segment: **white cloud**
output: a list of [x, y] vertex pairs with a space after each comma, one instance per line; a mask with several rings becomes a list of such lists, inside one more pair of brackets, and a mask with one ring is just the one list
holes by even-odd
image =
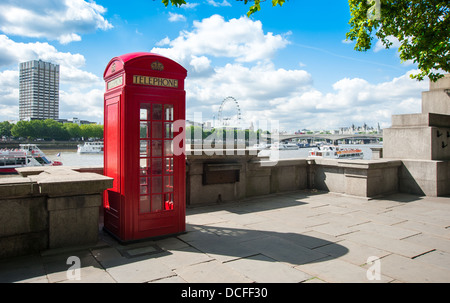
[[287, 39], [280, 35], [275, 35], [271, 32], [264, 34], [261, 21], [253, 21], [245, 17], [225, 21], [223, 17], [218, 15], [214, 15], [201, 21], [195, 21], [193, 25], [194, 29], [191, 31], [182, 31], [178, 37], [172, 40], [166, 38], [158, 43], [158, 46], [162, 46], [166, 45], [170, 48], [153, 47], [152, 52], [167, 56], [183, 65], [189, 69], [190, 64], [195, 56], [223, 57], [232, 58], [238, 62], [253, 62], [270, 59], [278, 49], [284, 48], [289, 43]]
[[28, 0], [5, 0], [0, 5], [0, 31], [6, 34], [26, 37], [39, 38], [45, 38], [51, 40], [58, 40], [61, 44], [66, 44], [73, 41], [80, 41], [81, 38], [79, 34], [93, 32], [98, 29], [105, 30], [109, 29], [113, 27], [102, 15], [106, 12], [106, 9], [92, 1], [88, 2], [81, 0], [68, 0], [62, 1], [42, 0], [38, 1]]
[[104, 113], [103, 106], [104, 90], [100, 89], [93, 89], [86, 91], [79, 90], [78, 88], [73, 87], [67, 91], [63, 90], [60, 91], [60, 117], [69, 118], [76, 117], [96, 122], [102, 122]]
[[216, 7], [231, 6], [231, 4], [226, 0], [224, 0], [221, 2], [213, 0], [207, 0], [208, 4], [212, 5], [212, 6]]
[[184, 17], [183, 15], [169, 12], [169, 19], [167, 19], [171, 22], [186, 21], [185, 15]]
[[[99, 98], [99, 94], [92, 93], [102, 89], [104, 85], [103, 80], [94, 74], [84, 70], [85, 62], [85, 58], [80, 54], [74, 54], [66, 52], [60, 52], [53, 46], [46, 43], [37, 42], [33, 43], [21, 43], [13, 41], [4, 35], [0, 35], [0, 67], [5, 68], [0, 73], [0, 121], [18, 119], [19, 81], [19, 63], [31, 60], [38, 60], [38, 59], [60, 65], [60, 97], [71, 101], [61, 103], [60, 110], [60, 117], [67, 118], [73, 117], [73, 113], [67, 116], [62, 115], [68, 111], [68, 104], [72, 109], [72, 105], [78, 104], [78, 108], [74, 107], [77, 113], [82, 109], [87, 110], [85, 115], [98, 117], [98, 113], [103, 111], [103, 96]], [[88, 100], [92, 101], [95, 96], [98, 103], [89, 107], [80, 106], [80, 102]], [[82, 116], [85, 114], [75, 115], [76, 116]], [[95, 121], [101, 121], [101, 119]]]
[[46, 43], [37, 42], [33, 43], [27, 43], [15, 42], [4, 35], [0, 35], [0, 67], [5, 67], [14, 65], [18, 68], [18, 63], [33, 60], [37, 60], [39, 59], [60, 65], [60, 76], [62, 82], [77, 82], [81, 83], [92, 84], [100, 80], [98, 77], [91, 73], [80, 70], [85, 64], [85, 58], [80, 54], [73, 54], [66, 52], [60, 52], [53, 46]]

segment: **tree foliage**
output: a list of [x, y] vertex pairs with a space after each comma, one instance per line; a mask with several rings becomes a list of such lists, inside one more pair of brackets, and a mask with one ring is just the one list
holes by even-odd
[[387, 49], [391, 46], [396, 38], [399, 43], [399, 53], [401, 61], [414, 60], [421, 72], [410, 76], [422, 81], [427, 75], [432, 82], [443, 76], [442, 72], [450, 72], [450, 2], [438, 0], [349, 0], [351, 18], [349, 22], [351, 27], [346, 36], [349, 40], [356, 41], [355, 50], [360, 51], [366, 51], [372, 47], [372, 43], [375, 35]]
[[40, 138], [46, 140], [60, 140], [97, 138], [99, 139], [103, 138], [103, 126], [94, 124], [83, 125], [71, 124], [72, 123], [64, 124], [51, 119], [47, 119], [45, 120], [19, 121], [11, 127], [11, 135], [15, 137], [20, 137], [30, 139], [35, 139]]

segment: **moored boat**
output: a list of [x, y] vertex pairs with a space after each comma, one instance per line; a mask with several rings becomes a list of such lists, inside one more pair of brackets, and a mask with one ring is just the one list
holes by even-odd
[[318, 158], [344, 159], [363, 159], [364, 155], [361, 149], [351, 148], [344, 148], [337, 146], [324, 146], [311, 149], [309, 153], [309, 157]]
[[37, 166], [58, 166], [63, 164], [59, 161], [53, 161], [49, 160], [45, 154], [34, 144], [20, 144], [19, 148], [13, 149], [4, 149], [0, 150], [0, 174], [17, 174], [16, 168], [24, 167]]
[[82, 145], [77, 145], [77, 152], [80, 153], [103, 153], [104, 147], [104, 143], [101, 141], [97, 141], [93, 142], [86, 142]]

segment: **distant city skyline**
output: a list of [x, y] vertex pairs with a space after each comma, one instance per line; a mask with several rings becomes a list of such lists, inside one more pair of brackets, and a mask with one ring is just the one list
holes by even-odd
[[417, 65], [411, 61], [401, 62], [397, 52], [398, 44], [394, 40], [391, 49], [385, 50], [375, 37], [372, 49], [366, 52], [355, 52], [353, 43], [345, 40], [350, 15], [347, 1], [329, 1], [319, 4], [313, 1], [288, 1], [281, 7], [272, 8], [270, 1], [262, 2], [263, 9], [249, 18], [245, 16], [249, 6], [235, 0], [215, 1], [190, 0], [182, 8], [166, 7], [159, 1], [136, 0], [123, 5], [123, 1], [111, 0], [84, 1], [80, 0], [55, 1], [9, 0], [0, 4], [0, 121], [17, 119], [19, 115], [19, 63], [32, 60], [41, 60], [60, 65], [59, 117], [65, 119], [75, 117], [103, 124], [103, 95], [106, 87], [102, 78], [104, 69], [111, 58], [130, 52], [143, 51], [158, 53], [177, 61], [189, 71], [186, 80], [186, 120], [193, 120], [194, 113], [201, 112], [205, 121], [212, 121], [217, 115], [223, 99], [232, 95], [239, 103], [242, 120], [250, 122], [260, 120], [279, 120], [280, 130], [292, 132], [304, 127], [311, 129], [332, 129], [355, 124], [380, 124], [381, 128], [390, 127], [392, 115], [421, 112], [421, 92], [428, 90], [429, 80], [419, 82], [408, 77], [417, 70]]

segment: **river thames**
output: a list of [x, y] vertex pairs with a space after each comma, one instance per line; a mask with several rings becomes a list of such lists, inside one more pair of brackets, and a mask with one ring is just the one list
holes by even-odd
[[[61, 161], [66, 166], [79, 166], [83, 167], [92, 166], [103, 166], [103, 154], [80, 154], [74, 149], [44, 149], [43, 151], [51, 161]], [[279, 150], [278, 159], [307, 158], [310, 148], [301, 148], [297, 150]], [[372, 154], [371, 147], [382, 147], [382, 145], [376, 144], [347, 144], [339, 146], [349, 148], [358, 148], [362, 150], [364, 154], [364, 158], [362, 159], [368, 160], [372, 159]], [[259, 153], [259, 155], [268, 155], [273, 157], [273, 151], [269, 150], [264, 150]]]

